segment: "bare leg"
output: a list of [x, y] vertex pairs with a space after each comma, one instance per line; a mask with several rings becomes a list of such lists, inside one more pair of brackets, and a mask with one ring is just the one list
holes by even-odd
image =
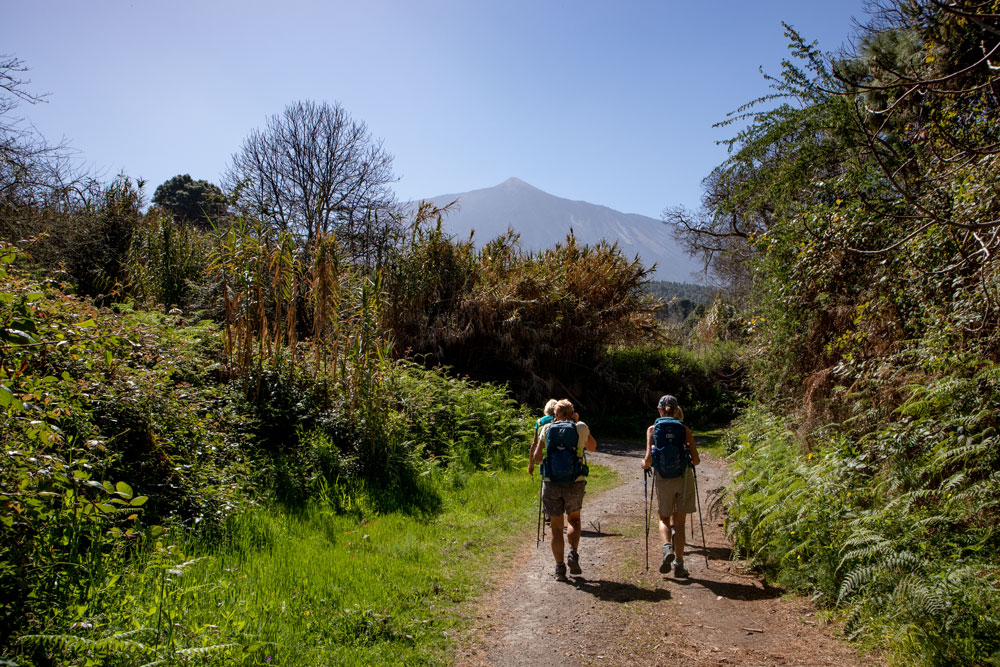
[[571, 549], [577, 549], [579, 545], [581, 534], [581, 512], [578, 511], [567, 515], [568, 526], [567, 531], [567, 539]]
[[665, 517], [659, 514], [659, 531], [661, 538], [662, 544], [667, 544], [671, 542], [670, 535], [670, 517]]
[[[563, 533], [564, 523], [564, 518], [561, 514], [557, 516], [550, 516], [551, 534], [551, 549], [556, 563], [564, 563], [564, 537]], [[577, 541], [580, 539], [577, 534]]]
[[674, 528], [673, 543], [675, 556], [678, 560], [682, 560], [686, 543], [685, 538], [685, 524], [686, 514], [682, 512], [674, 512], [671, 516], [671, 520]]

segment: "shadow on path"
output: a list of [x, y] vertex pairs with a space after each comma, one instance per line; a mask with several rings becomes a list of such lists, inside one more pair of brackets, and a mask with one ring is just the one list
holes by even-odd
[[637, 601], [646, 601], [657, 602], [670, 599], [671, 595], [669, 591], [664, 589], [651, 590], [628, 583], [600, 579], [594, 580], [588, 580], [583, 577], [576, 577], [569, 582], [577, 589], [592, 595], [603, 601], [618, 602], [622, 603]]
[[598, 444], [598, 450], [600, 453], [607, 454], [614, 456], [629, 456], [631, 457], [644, 455], [646, 447], [638, 445], [633, 445], [622, 442], [600, 440]]
[[[711, 561], [730, 561], [732, 558], [732, 549], [728, 547], [716, 547], [710, 545], [707, 549], [707, 555]], [[693, 544], [687, 540], [684, 552], [686, 559], [696, 555], [698, 559], [703, 559], [706, 551], [702, 544]]]
[[780, 598], [783, 594], [783, 590], [765, 585], [761, 588], [756, 586], [731, 582], [722, 582], [692, 577], [681, 579], [671, 579], [674, 583], [684, 586], [688, 586], [696, 584], [704, 587], [716, 595], [727, 599], [753, 601]]
[[592, 530], [581, 530], [581, 537], [594, 538], [621, 537], [620, 533], [599, 532]]

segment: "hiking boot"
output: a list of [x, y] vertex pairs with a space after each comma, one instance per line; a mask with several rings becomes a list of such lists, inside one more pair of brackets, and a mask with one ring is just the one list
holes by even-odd
[[689, 573], [681, 560], [677, 560], [674, 566], [674, 576], [678, 578], [685, 578], [689, 577]]
[[659, 568], [659, 572], [663, 574], [669, 574], [674, 557], [673, 545], [668, 543], [663, 545], [662, 550], [662, 559]]
[[556, 563], [554, 576], [557, 581], [564, 582], [568, 581], [566, 573], [567, 569], [565, 563]]
[[567, 559], [567, 565], [571, 574], [578, 575], [582, 573], [579, 563], [579, 556], [576, 549], [571, 549]]

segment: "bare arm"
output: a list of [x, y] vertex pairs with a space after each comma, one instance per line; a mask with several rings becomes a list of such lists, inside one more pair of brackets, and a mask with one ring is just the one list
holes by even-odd
[[652, 464], [651, 451], [652, 447], [654, 427], [652, 425], [647, 429], [646, 440], [646, 450], [642, 465], [642, 469], [648, 469]]
[[[587, 435], [587, 439], [583, 446], [585, 451], [595, 451], [597, 446], [597, 441], [593, 436], [588, 426], [583, 422], [577, 421], [577, 428], [582, 427], [586, 429]], [[575, 412], [574, 417], [578, 416]]]
[[[529, 453], [529, 471], [533, 470], [533, 464], [542, 460], [544, 448], [544, 439], [539, 431], [535, 436], [533, 441], [531, 450]], [[547, 425], [541, 428], [545, 429]]]
[[529, 462], [528, 469], [529, 475], [533, 475], [535, 460], [535, 451], [537, 447], [538, 443], [538, 432], [539, 431], [535, 430], [531, 444], [529, 448]]
[[698, 465], [700, 462], [700, 457], [696, 447], [692, 432], [690, 428], [685, 427], [686, 429], [686, 440], [690, 453], [691, 461], [693, 465]]

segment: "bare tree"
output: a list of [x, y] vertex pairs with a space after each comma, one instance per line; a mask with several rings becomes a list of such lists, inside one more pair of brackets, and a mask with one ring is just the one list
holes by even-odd
[[372, 262], [398, 226], [397, 206], [390, 185], [395, 179], [392, 172], [392, 156], [383, 149], [381, 141], [373, 139], [364, 123], [353, 120], [339, 104], [300, 101], [286, 107], [283, 113], [269, 118], [264, 128], [252, 130], [232, 159], [222, 184], [234, 197], [237, 206], [284, 230], [291, 231], [308, 243], [319, 234], [334, 233], [357, 261]]
[[44, 231], [44, 221], [54, 212], [70, 208], [80, 188], [84, 186], [85, 176], [74, 171], [70, 162], [71, 152], [65, 144], [50, 144], [23, 118], [15, 114], [21, 103], [35, 104], [43, 101], [44, 95], [32, 94], [27, 88], [30, 83], [24, 76], [28, 69], [23, 61], [11, 55], [0, 53], [0, 238], [19, 239]]

